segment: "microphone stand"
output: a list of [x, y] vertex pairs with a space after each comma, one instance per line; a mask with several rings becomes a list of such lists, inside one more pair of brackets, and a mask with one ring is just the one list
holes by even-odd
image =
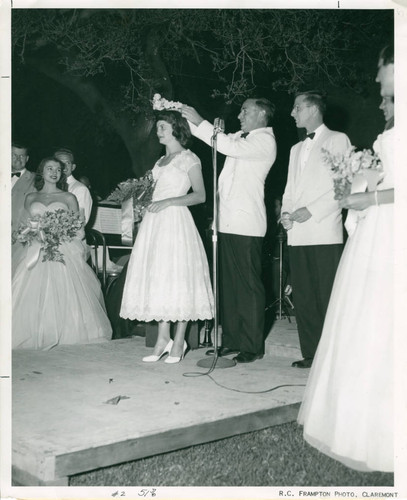
[[218, 237], [218, 204], [217, 175], [217, 134], [223, 130], [219, 119], [215, 119], [213, 135], [211, 140], [213, 172], [213, 213], [212, 236], [212, 274], [213, 278], [214, 306], [213, 336], [214, 354], [198, 361], [196, 366], [207, 368], [211, 368], [211, 371], [216, 368], [227, 368], [235, 366], [236, 362], [232, 359], [219, 357], [218, 340], [218, 328], [219, 324], [218, 319]]

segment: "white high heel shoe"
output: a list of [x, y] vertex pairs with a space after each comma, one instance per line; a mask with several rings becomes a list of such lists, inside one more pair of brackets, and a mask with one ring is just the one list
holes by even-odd
[[179, 362], [184, 358], [186, 350], [187, 350], [187, 344], [184, 340], [183, 351], [181, 355], [182, 356], [173, 356], [169, 355], [165, 360], [164, 362], [170, 364], [178, 363]]
[[150, 355], [142, 358], [142, 361], [145, 362], [149, 363], [150, 362], [155, 362], [157, 361], [163, 356], [167, 353], [170, 353], [173, 343], [173, 341], [171, 338], [170, 340], [160, 355]]

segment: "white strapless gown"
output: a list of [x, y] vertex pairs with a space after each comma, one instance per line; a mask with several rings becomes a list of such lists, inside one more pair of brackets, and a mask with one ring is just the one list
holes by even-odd
[[[65, 264], [58, 262], [42, 261], [42, 253], [32, 269], [27, 269], [27, 250], [26, 246], [14, 273], [12, 284], [12, 349], [24, 348], [45, 350], [61, 344], [78, 344], [110, 340], [112, 333], [110, 323], [107, 317], [100, 283], [90, 266], [85, 262], [86, 248], [84, 242], [78, 238], [70, 242], [61, 244], [60, 249], [64, 256]], [[41, 215], [46, 211], [54, 211], [58, 209], [68, 210], [66, 203], [54, 202], [47, 206], [35, 201], [30, 208], [30, 216]]]
[[[393, 369], [394, 330], [393, 273], [394, 252], [393, 239], [393, 203], [369, 207], [348, 240], [345, 247], [335, 280], [320, 342], [310, 373], [298, 419], [299, 423], [304, 425], [304, 438], [317, 449], [354, 469], [364, 471], [376, 470], [390, 472], [394, 470], [393, 421], [394, 384]], [[381, 158], [385, 175], [383, 183], [378, 186], [378, 190], [393, 188], [393, 128], [379, 135], [373, 147]]]

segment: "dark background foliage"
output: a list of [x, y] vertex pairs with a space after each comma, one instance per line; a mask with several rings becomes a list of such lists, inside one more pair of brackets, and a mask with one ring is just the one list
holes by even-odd
[[[328, 126], [346, 132], [357, 147], [369, 147], [385, 123], [378, 107], [381, 98], [374, 80], [379, 49], [393, 37], [393, 10], [380, 10], [162, 9], [14, 9], [12, 14], [13, 68], [12, 93], [12, 130], [14, 138], [27, 142], [31, 148], [29, 168], [35, 169], [40, 159], [58, 146], [68, 146], [76, 153], [77, 175], [87, 175], [96, 191], [105, 197], [119, 181], [131, 176], [139, 176], [151, 167], [162, 151], [156, 139], [150, 101], [154, 93], [195, 106], [202, 115], [211, 121], [217, 116], [224, 117], [228, 131], [235, 131], [240, 126], [236, 118], [243, 99], [252, 96], [265, 96], [276, 102], [277, 110], [273, 123], [279, 150], [277, 160], [267, 180], [267, 202], [284, 191], [289, 149], [298, 140], [299, 134], [290, 115], [294, 91], [307, 88], [324, 88], [330, 95], [326, 121]], [[199, 141], [193, 141], [192, 149], [201, 157], [209, 195], [211, 188], [210, 149]]]

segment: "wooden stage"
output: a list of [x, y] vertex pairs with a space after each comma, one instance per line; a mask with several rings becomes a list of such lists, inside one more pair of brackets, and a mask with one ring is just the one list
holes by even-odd
[[[197, 361], [205, 358], [206, 347], [188, 352], [182, 363], [171, 365], [160, 362], [149, 364], [141, 362], [141, 358], [151, 352], [143, 337], [135, 337], [98, 344], [57, 347], [49, 352], [13, 351], [12, 392], [12, 484], [27, 486], [68, 485], [71, 475], [268, 427], [295, 420], [309, 371], [291, 367], [291, 362], [300, 358], [295, 320], [291, 324], [286, 320], [276, 321], [266, 342], [266, 355], [262, 360], [225, 369], [216, 368], [209, 376], [202, 376], [208, 369], [197, 367]], [[271, 391], [273, 387], [292, 384]]]

